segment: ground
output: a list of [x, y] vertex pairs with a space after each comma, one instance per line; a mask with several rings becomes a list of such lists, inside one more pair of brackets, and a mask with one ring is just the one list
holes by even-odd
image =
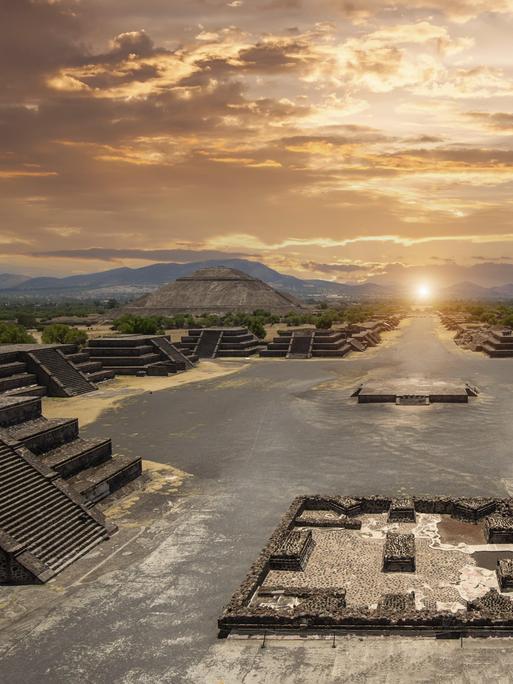
[[[137, 491], [110, 511], [120, 526], [120, 533], [44, 587], [0, 588], [0, 676], [12, 683], [185, 683], [420, 682], [512, 681], [513, 641], [505, 639], [469, 639], [462, 642], [398, 638], [338, 638], [334, 649], [330, 640], [267, 640], [264, 650], [260, 640], [216, 639], [216, 619], [295, 495], [311, 493], [492, 495], [503, 496], [513, 493], [513, 462], [511, 458], [513, 391], [513, 361], [492, 359], [459, 349], [433, 316], [408, 319], [377, 348], [339, 360], [262, 360], [220, 362], [218, 366], [233, 373], [155, 390], [112, 397], [90, 415], [85, 436], [113, 436], [116, 450], [136, 454], [162, 466], [152, 475], [149, 495]], [[395, 380], [415, 376], [478, 385], [482, 394], [470, 404], [420, 406], [358, 405], [348, 396], [361, 382]]]

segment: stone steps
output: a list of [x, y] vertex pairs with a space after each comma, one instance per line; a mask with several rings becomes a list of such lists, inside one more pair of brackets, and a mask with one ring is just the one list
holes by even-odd
[[35, 454], [41, 454], [56, 448], [78, 437], [78, 419], [46, 419], [44, 416], [18, 424], [6, 427], [0, 429], [0, 439], [13, 443], [18, 443], [27, 448]]
[[41, 472], [12, 447], [0, 440], [0, 542], [9, 558], [8, 569], [14, 564], [18, 570], [3, 571], [9, 576], [2, 577], [2, 581], [44, 581], [55, 575], [109, 536], [109, 531], [97, 516], [93, 516], [67, 493]]
[[70, 362], [66, 358], [58, 349], [52, 348], [33, 350], [29, 355], [42, 372], [49, 375], [57, 384], [61, 386], [66, 396], [75, 396], [90, 392], [97, 388]]
[[127, 483], [137, 478], [142, 472], [142, 462], [140, 457], [117, 454], [107, 461], [96, 466], [83, 471], [72, 477], [68, 480], [74, 490], [80, 493], [88, 504], [91, 505], [115, 492]]
[[20, 373], [16, 373], [10, 376], [0, 378], [0, 394], [8, 390], [22, 388], [37, 384], [37, 376], [32, 373], [22, 372]]
[[47, 466], [55, 470], [62, 477], [66, 478], [76, 474], [85, 468], [93, 467], [111, 458], [112, 454], [112, 447], [110, 439], [86, 439], [78, 437], [77, 439], [46, 452], [41, 457], [41, 461]]

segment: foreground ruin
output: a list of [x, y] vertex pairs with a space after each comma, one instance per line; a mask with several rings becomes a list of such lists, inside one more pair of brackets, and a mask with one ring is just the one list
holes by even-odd
[[0, 582], [20, 583], [45, 582], [111, 535], [115, 528], [93, 506], [141, 475], [142, 469], [141, 458], [120, 454], [113, 455], [111, 439], [85, 439], [80, 437], [77, 419], [47, 419], [41, 413], [41, 397], [11, 397], [3, 394], [0, 398]]
[[220, 636], [225, 638], [231, 632], [250, 633], [298, 631], [302, 633], [348, 632], [425, 634], [454, 636], [469, 635], [513, 634], [513, 601], [508, 593], [513, 587], [513, 499], [476, 498], [416, 497], [397, 499], [386, 497], [305, 496], [296, 498], [247, 576], [219, 619]]

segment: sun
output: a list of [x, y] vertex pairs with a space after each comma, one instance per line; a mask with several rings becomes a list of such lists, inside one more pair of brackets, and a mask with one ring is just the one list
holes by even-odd
[[429, 300], [432, 294], [432, 290], [429, 284], [425, 283], [422, 283], [417, 286], [416, 291], [417, 298], [424, 301]]

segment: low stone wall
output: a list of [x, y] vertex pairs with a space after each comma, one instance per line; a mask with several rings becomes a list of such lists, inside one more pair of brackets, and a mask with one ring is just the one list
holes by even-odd
[[[257, 632], [265, 631], [296, 630], [330, 631], [337, 630], [356, 632], [388, 633], [396, 631], [408, 634], [478, 634], [483, 635], [504, 634], [513, 635], [513, 600], [492, 590], [478, 600], [469, 603], [468, 610], [454, 613], [447, 610], [415, 609], [415, 594], [385, 594], [377, 607], [346, 606], [344, 588], [328, 589], [267, 587], [261, 594], [259, 589], [270, 569], [270, 558], [280, 550], [295, 526], [306, 526], [304, 521], [296, 520], [306, 511], [345, 511], [346, 519], [355, 514], [383, 514], [393, 510], [423, 513], [453, 516], [486, 528], [486, 516], [492, 512], [491, 521], [498, 514], [510, 520], [513, 528], [513, 498], [499, 499], [459, 497], [412, 497], [405, 501], [381, 496], [346, 497], [340, 496], [303, 496], [295, 499], [241, 585], [235, 593], [218, 621], [219, 637], [225, 637], [231, 630]], [[271, 607], [255, 604], [255, 599], [277, 591], [300, 599], [297, 605]], [[413, 535], [397, 535], [404, 539], [405, 554], [387, 554], [395, 562], [398, 558], [410, 564], [409, 571], [415, 571], [415, 544]], [[319, 601], [303, 600], [319, 590]], [[504, 577], [509, 577], [510, 565], [502, 567]], [[310, 526], [341, 526], [329, 522]], [[510, 537], [503, 537], [508, 544]], [[388, 547], [385, 543], [384, 557]], [[490, 543], [501, 543], [498, 539]], [[492, 523], [489, 529], [496, 529]]]

